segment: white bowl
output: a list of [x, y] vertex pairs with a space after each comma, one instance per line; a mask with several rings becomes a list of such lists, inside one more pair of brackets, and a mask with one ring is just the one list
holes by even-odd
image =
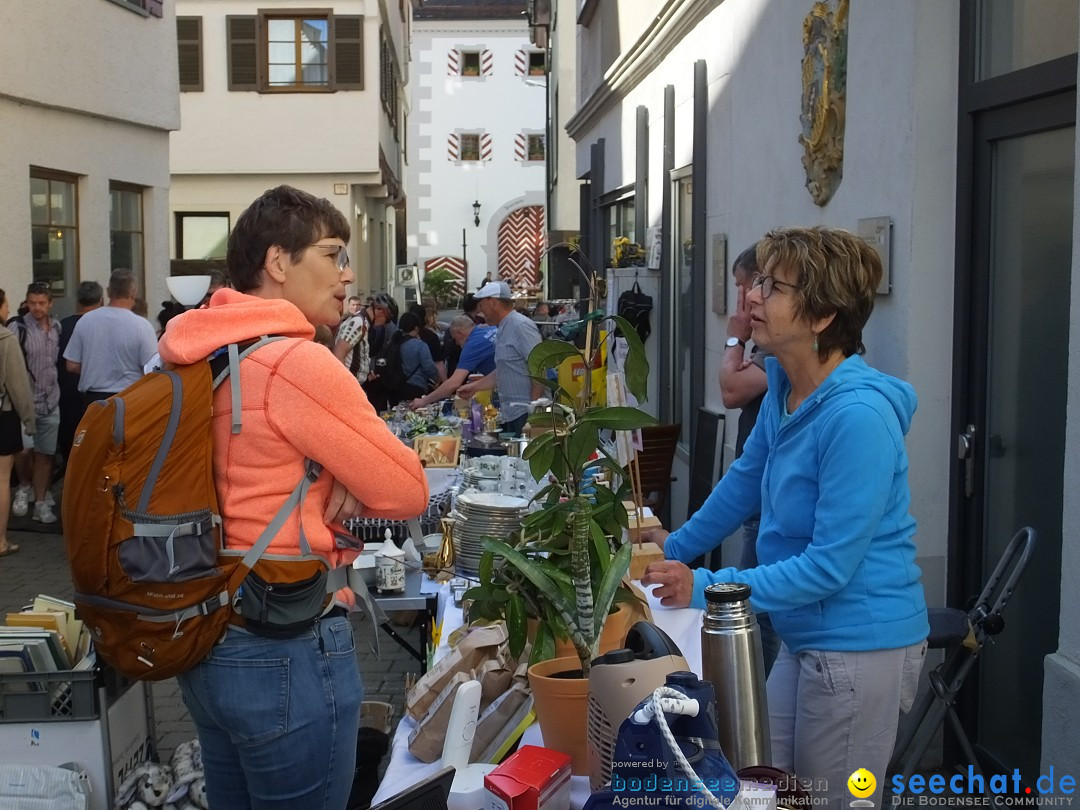
[[200, 303], [208, 291], [211, 279], [210, 275], [188, 275], [184, 276], [171, 276], [166, 278], [166, 282], [171, 295], [181, 304], [185, 306], [194, 306]]

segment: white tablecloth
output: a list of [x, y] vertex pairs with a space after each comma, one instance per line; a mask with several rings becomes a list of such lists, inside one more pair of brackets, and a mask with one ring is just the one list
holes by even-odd
[[[387, 800], [441, 769], [441, 761], [425, 764], [408, 752], [408, 737], [417, 724], [406, 715], [399, 723], [392, 744], [390, 761], [372, 805]], [[655, 624], [667, 633], [681, 650], [692, 671], [701, 676], [701, 651], [700, 630], [703, 612], [696, 609], [676, 609], [663, 607], [652, 595], [651, 588], [642, 587], [648, 600]], [[453, 631], [462, 625], [462, 610], [447, 599], [440, 598], [440, 611], [443, 630], [434, 660], [439, 660], [449, 650], [446, 640]], [[571, 781], [571, 807], [580, 810], [590, 794], [589, 776], [572, 776]], [[539, 725], [535, 723], [524, 732], [521, 744], [544, 745]]]

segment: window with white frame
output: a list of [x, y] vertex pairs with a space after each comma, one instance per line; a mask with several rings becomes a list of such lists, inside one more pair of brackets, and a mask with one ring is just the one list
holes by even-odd
[[278, 92], [325, 92], [363, 89], [363, 17], [358, 15], [335, 15], [331, 13], [299, 13], [264, 12], [251, 16], [227, 15], [226, 20], [228, 67], [228, 90], [235, 91]]
[[226, 212], [177, 212], [175, 216], [176, 232], [176, 258], [187, 260], [212, 260], [225, 258], [230, 227], [230, 215]]
[[546, 156], [545, 139], [545, 135], [541, 133], [537, 134], [527, 134], [526, 139], [526, 160], [532, 162], [540, 162], [544, 161]]
[[482, 51], [478, 50], [462, 50], [460, 56], [460, 75], [472, 77], [477, 77], [481, 75], [481, 59]]
[[481, 161], [480, 142], [481, 138], [480, 133], [461, 133], [459, 144], [459, 160], [466, 162]]

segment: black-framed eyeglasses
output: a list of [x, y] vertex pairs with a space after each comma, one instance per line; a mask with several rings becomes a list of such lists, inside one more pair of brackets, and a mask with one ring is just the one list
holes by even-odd
[[802, 289], [802, 285], [797, 285], [777, 280], [774, 276], [759, 274], [754, 275], [752, 282], [752, 288], [756, 289], [760, 288], [762, 300], [767, 299], [772, 295], [774, 287], [789, 288], [793, 290], [797, 290]]
[[314, 243], [311, 246], [333, 251], [327, 255], [334, 255], [337, 268], [340, 272], [344, 272], [350, 265], [350, 260], [347, 251], [346, 246], [340, 245]]

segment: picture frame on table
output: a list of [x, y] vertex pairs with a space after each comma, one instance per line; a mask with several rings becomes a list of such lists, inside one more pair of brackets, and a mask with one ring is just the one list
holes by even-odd
[[414, 448], [420, 460], [426, 467], [439, 468], [448, 468], [457, 466], [461, 448], [461, 436], [429, 435], [416, 437], [414, 441]]

